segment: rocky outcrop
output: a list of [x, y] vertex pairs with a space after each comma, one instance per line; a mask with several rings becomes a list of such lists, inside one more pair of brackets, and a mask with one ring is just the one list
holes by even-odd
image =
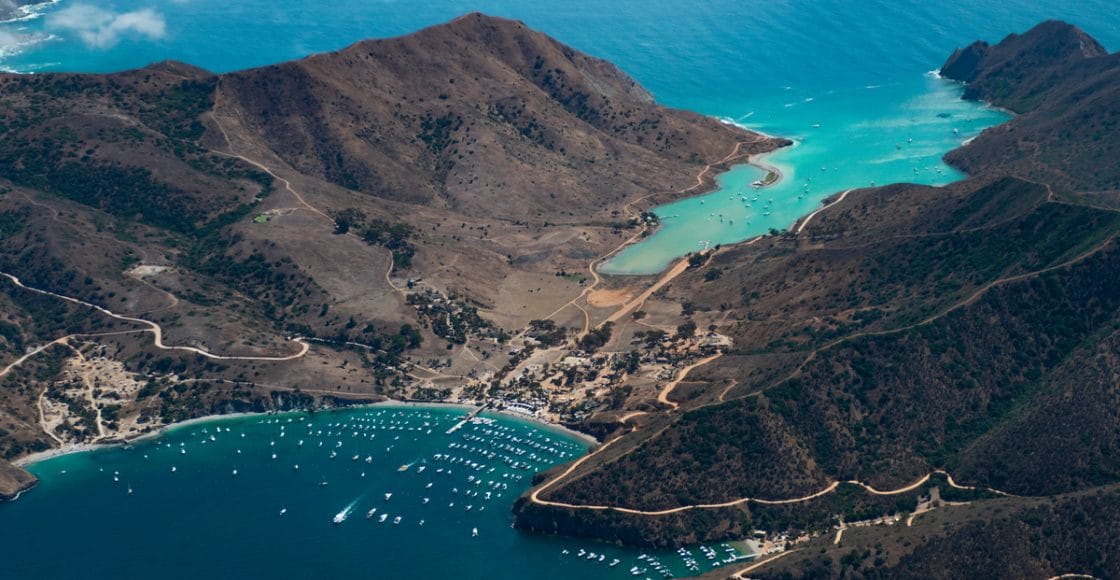
[[16, 498], [20, 493], [37, 485], [38, 481], [36, 477], [28, 472], [5, 461], [0, 460], [0, 501], [10, 501]]

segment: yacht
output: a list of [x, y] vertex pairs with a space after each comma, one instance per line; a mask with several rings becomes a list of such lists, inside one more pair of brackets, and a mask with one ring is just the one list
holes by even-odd
[[366, 519], [370, 519], [374, 516], [376, 511], [377, 511], [377, 508], [372, 508], [367, 512]]
[[383, 514], [378, 518], [379, 523], [384, 523], [387, 519], [389, 517], [388, 514]]
[[393, 521], [394, 526], [395, 525], [400, 524], [402, 518], [400, 517], [402, 516], [396, 516]]
[[390, 492], [384, 494], [384, 499], [385, 501], [389, 501], [391, 498], [393, 494]]
[[478, 535], [478, 528], [476, 527], [472, 529], [472, 537], [477, 537]]

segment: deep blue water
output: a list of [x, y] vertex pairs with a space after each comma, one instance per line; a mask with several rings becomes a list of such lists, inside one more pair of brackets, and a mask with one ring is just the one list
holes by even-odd
[[[120, 447], [55, 457], [30, 466], [42, 483], [13, 503], [0, 504], [0, 525], [19, 534], [4, 534], [0, 547], [4, 578], [334, 578], [338, 577], [433, 578], [625, 578], [634, 566], [653, 567], [638, 551], [587, 541], [524, 534], [512, 529], [511, 503], [528, 487], [534, 473], [585, 454], [588, 443], [564, 433], [510, 417], [483, 415], [487, 423], [469, 424], [452, 434], [446, 431], [467, 413], [459, 409], [380, 406], [342, 411], [227, 418], [174, 428], [159, 437]], [[656, 555], [676, 576], [689, 573], [683, 559], [676, 552]], [[701, 571], [712, 569], [709, 559], [694, 547]], [[729, 558], [728, 547], [713, 544], [719, 559]], [[334, 516], [348, 510], [347, 517], [337, 525]]]
[[[939, 162], [941, 155], [981, 129], [1005, 118], [1001, 113], [958, 100], [959, 87], [929, 76], [953, 49], [979, 38], [992, 41], [1051, 17], [1078, 24], [1112, 50], [1120, 45], [1120, 17], [1113, 1], [959, 0], [934, 3], [923, 0], [722, 0], [700, 3], [677, 0], [454, 1], [124, 0], [90, 3], [62, 0], [36, 18], [0, 25], [0, 68], [23, 72], [60, 70], [106, 72], [174, 58], [219, 72], [277, 62], [340, 47], [364, 38], [400, 35], [474, 10], [520, 19], [579, 49], [615, 62], [668, 105], [690, 109], [795, 139], [798, 146], [770, 157], [787, 175], [783, 184], [753, 193], [749, 185], [759, 174], [744, 166], [721, 177], [722, 191], [657, 209], [665, 219], [663, 230], [604, 266], [617, 273], [653, 272], [703, 241], [727, 243], [773, 227], [783, 229], [833, 191], [901, 179], [937, 184], [961, 177]], [[43, 484], [14, 503], [0, 506], [0, 527], [22, 533], [4, 535], [0, 550], [4, 577], [247, 577], [299, 578], [349, 576], [398, 577], [626, 577], [638, 554], [587, 542], [525, 535], [509, 529], [509, 508], [527, 480], [498, 479], [504, 473], [523, 475], [571, 456], [542, 455], [523, 471], [489, 459], [485, 479], [508, 484], [501, 497], [462, 504], [470, 473], [460, 470], [424, 489], [437, 466], [436, 452], [467, 458], [478, 453], [447, 446], [469, 435], [483, 437], [467, 447], [505, 441], [503, 434], [470, 431], [444, 436], [451, 411], [411, 411], [395, 417], [366, 417], [363, 410], [295, 419], [282, 439], [278, 425], [255, 418], [228, 420], [214, 442], [203, 443], [218, 425], [188, 427], [131, 447], [67, 456], [33, 466]], [[312, 437], [305, 424], [361, 423], [361, 419], [396, 421], [407, 430], [376, 430], [376, 441], [357, 436]], [[505, 419], [498, 421], [523, 439], [550, 437], [583, 452], [576, 440]], [[364, 519], [370, 506], [403, 517], [399, 525]], [[574, 558], [580, 547], [608, 555], [605, 564]], [[339, 527], [330, 518], [353, 501], [355, 514]], [[344, 442], [334, 460], [316, 444]], [[687, 572], [676, 555], [663, 555], [678, 576]], [[438, 424], [431, 435], [414, 430], [425, 422]], [[606, 566], [616, 556], [624, 563], [613, 569]]]

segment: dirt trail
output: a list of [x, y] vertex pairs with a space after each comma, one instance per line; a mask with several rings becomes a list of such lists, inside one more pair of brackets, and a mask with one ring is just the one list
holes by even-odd
[[796, 234], [800, 234], [804, 228], [808, 225], [813, 218], [821, 212], [838, 204], [844, 200], [850, 192], [854, 191], [854, 188], [843, 191], [839, 198], [832, 202], [817, 209], [804, 218], [795, 232]]
[[692, 370], [699, 367], [707, 364], [719, 358], [723, 354], [715, 354], [700, 360], [690, 365], [683, 368], [678, 374], [675, 379], [665, 385], [658, 395], [658, 401], [671, 407], [673, 411], [679, 410], [679, 404], [667, 398], [678, 384], [683, 381]]
[[[870, 485], [856, 480], [834, 481], [822, 490], [801, 497], [778, 500], [774, 500], [746, 497], [719, 503], [703, 504], [693, 504], [659, 510], [643, 510], [603, 505], [582, 505], [539, 499], [539, 493], [551, 487], [567, 476], [585, 461], [601, 452], [624, 436], [620, 436], [603, 445], [596, 452], [583, 457], [558, 476], [533, 492], [530, 496], [530, 501], [541, 505], [571, 509], [583, 509], [601, 511], [609, 510], [633, 515], [648, 516], [659, 516], [699, 509], [715, 509], [728, 508], [751, 502], [766, 505], [784, 505], [806, 502], [832, 493], [843, 483], [857, 486], [874, 495], [885, 496], [896, 495], [913, 491], [921, 487], [935, 474], [947, 475], [947, 483], [952, 487], [964, 490], [976, 490], [978, 487], [957, 485], [943, 470], [935, 470], [912, 483], [894, 490], [879, 490]], [[989, 488], [979, 488], [986, 491], [1014, 498], [1012, 494]]]
[[[152, 333], [154, 345], [157, 349], [190, 352], [215, 360], [274, 361], [286, 361], [300, 358], [307, 354], [310, 346], [300, 336], [290, 339], [300, 345], [300, 351], [294, 354], [282, 356], [235, 356], [217, 355], [199, 348], [187, 346], [172, 346], [164, 344], [162, 338], [163, 328], [157, 323], [144, 319], [120, 315], [100, 306], [71, 297], [27, 286], [22, 283], [16, 276], [0, 271], [0, 276], [6, 277], [19, 287], [32, 292], [56, 298], [95, 310], [112, 318], [123, 321], [144, 325], [148, 327], [139, 331]], [[54, 344], [58, 344], [76, 335], [71, 335], [53, 341], [41, 346], [17, 360], [0, 372], [0, 377], [5, 375], [18, 365]]]
[[[334, 218], [306, 201], [302, 194], [294, 188], [290, 180], [280, 176], [268, 166], [263, 163], [234, 152], [232, 142], [226, 129], [222, 124], [217, 113], [221, 95], [221, 85], [219, 84], [214, 93], [214, 103], [210, 116], [221, 133], [229, 149], [228, 153], [211, 149], [215, 154], [237, 159], [249, 164], [263, 171], [275, 179], [283, 183], [285, 190], [289, 192], [303, 208], [322, 217], [327, 220], [333, 229], [336, 224]], [[388, 250], [390, 254], [385, 277], [387, 284], [402, 297], [406, 297], [406, 292], [392, 282], [391, 277], [394, 267], [392, 252]], [[358, 237], [352, 232], [348, 232], [347, 235]]]

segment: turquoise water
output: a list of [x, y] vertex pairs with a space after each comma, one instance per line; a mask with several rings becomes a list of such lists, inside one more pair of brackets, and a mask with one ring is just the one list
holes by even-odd
[[[513, 0], [348, 1], [315, 3], [293, 0], [60, 0], [37, 18], [0, 25], [0, 68], [17, 71], [113, 71], [167, 59], [182, 60], [218, 72], [272, 63], [341, 47], [359, 39], [403, 34], [474, 10], [521, 19], [575, 47], [617, 63], [668, 105], [690, 109], [798, 141], [796, 147], [772, 155], [767, 161], [782, 167], [786, 180], [755, 195], [749, 184], [760, 176], [745, 166], [721, 176], [721, 191], [657, 208], [665, 223], [658, 233], [603, 266], [616, 273], [651, 273], [703, 242], [727, 243], [788, 226], [831, 193], [852, 187], [903, 180], [937, 184], [960, 177], [939, 162], [941, 154], [1005, 116], [959, 99], [959, 87], [928, 76], [954, 48], [978, 38], [993, 40], [1051, 17], [1070, 20], [1113, 49], [1120, 44], [1120, 18], [1112, 0], [1048, 3], [1031, 0], [956, 0], [933, 3], [917, 0], [716, 0], [699, 4], [682, 0], [580, 0], [524, 2]], [[471, 472], [455, 464], [452, 475], [437, 474], [436, 453], [480, 460], [469, 448], [509, 443], [504, 434], [483, 425], [445, 436], [453, 410], [365, 411], [283, 417], [281, 424], [245, 417], [184, 428], [126, 449], [111, 449], [56, 458], [33, 466], [43, 483], [14, 503], [0, 505], [0, 526], [22, 532], [4, 535], [0, 548], [4, 578], [145, 577], [249, 577], [297, 578], [345, 576], [507, 578], [628, 577], [633, 564], [658, 577], [640, 554], [588, 542], [521, 534], [510, 528], [510, 507], [534, 471], [585, 452], [578, 441], [504, 418], [496, 421], [524, 441], [549, 437], [566, 452], [542, 454], [523, 470], [486, 458], [484, 480], [505, 483], [501, 497], [463, 499]], [[658, 556], [678, 576], [690, 572], [674, 552]], [[369, 508], [403, 518], [399, 525], [364, 519]], [[605, 563], [575, 558], [580, 548], [606, 554]], [[354, 515], [336, 527], [330, 518], [353, 502]], [[347, 431], [330, 437], [307, 434], [307, 423], [326, 432]], [[402, 429], [354, 430], [372, 423]], [[327, 445], [344, 443], [332, 460]], [[709, 560], [693, 549], [704, 571]]]
[[[755, 189], [751, 184], [764, 178], [765, 171], [743, 164], [717, 177], [718, 187], [714, 192], [657, 207], [654, 211], [661, 219], [661, 227], [640, 243], [628, 247], [601, 266], [599, 271], [612, 274], [648, 274], [662, 271], [672, 260], [705, 247], [740, 242], [765, 233], [790, 227], [796, 220], [820, 207], [823, 199], [843, 189], [902, 182], [942, 185], [961, 178], [961, 174], [940, 161], [943, 154], [987, 127], [1007, 119], [1006, 113], [960, 99], [961, 86], [930, 74], [890, 87], [870, 85], [844, 92], [830, 91], [820, 95], [800, 98], [792, 91], [780, 114], [763, 121], [750, 116], [741, 121], [748, 126], [795, 140], [795, 145], [763, 157], [764, 162], [779, 169], [784, 178], [776, 184]], [[864, 101], [883, 99], [882, 92], [894, 95], [873, 118], [854, 115]]]
[[425, 2], [422, 10], [400, 1], [311, 3], [288, 0], [121, 0], [91, 4], [62, 0], [33, 19], [0, 27], [0, 67], [23, 72], [50, 70], [113, 71], [172, 57], [219, 72], [282, 61], [340, 47], [362, 38], [398, 35], [475, 10], [520, 19], [576, 47], [613, 61], [653, 91], [660, 101], [795, 139], [799, 147], [773, 155], [771, 162], [785, 168], [786, 182], [762, 192], [761, 201], [775, 200], [766, 208], [734, 199], [758, 176], [747, 167], [722, 177], [723, 190], [705, 198], [658, 208], [655, 212], [666, 218], [663, 230], [601, 265], [607, 273], [652, 273], [705, 243], [730, 243], [789, 226], [796, 218], [815, 209], [824, 197], [847, 188], [902, 181], [939, 185], [961, 177], [940, 162], [940, 156], [984, 128], [1007, 118], [999, 112], [959, 101], [959, 87], [927, 76], [955, 48], [978, 38], [997, 40], [1010, 31], [1023, 31], [1044, 18], [1061, 18], [1081, 26], [1108, 46], [1120, 45], [1120, 19], [1111, 0], [1047, 3], [1030, 0], [956, 0], [937, 2], [876, 0], [854, 3], [841, 0], [719, 0], [698, 5], [682, 0], [576, 0], [542, 2], [437, 0]]
[[[511, 578], [630, 577], [633, 565], [650, 566], [640, 552], [592, 542], [524, 534], [512, 529], [510, 508], [536, 472], [586, 453], [586, 443], [566, 434], [507, 417], [483, 415], [485, 423], [469, 424], [449, 436], [446, 431], [467, 412], [448, 408], [375, 407], [352, 410], [221, 419], [176, 428], [159, 437], [131, 445], [57, 457], [31, 466], [43, 483], [17, 501], [0, 505], [0, 523], [20, 534], [5, 534], [0, 550], [5, 578], [245, 578], [416, 577]], [[676, 552], [657, 556], [677, 576], [689, 572]], [[703, 571], [713, 568], [699, 549], [693, 549]], [[350, 507], [349, 516], [336, 525], [333, 517]], [[604, 558], [577, 557], [581, 548]], [[716, 545], [720, 558], [729, 556]]]

